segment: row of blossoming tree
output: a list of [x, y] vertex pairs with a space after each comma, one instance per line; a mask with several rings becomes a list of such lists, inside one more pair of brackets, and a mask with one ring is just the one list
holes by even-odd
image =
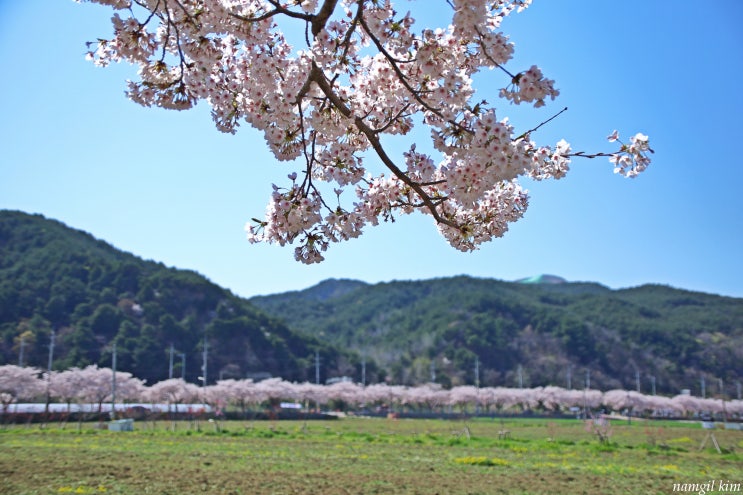
[[[686, 395], [671, 397], [642, 394], [634, 391], [614, 390], [603, 392], [594, 389], [572, 390], [551, 386], [532, 388], [521, 388], [458, 386], [447, 390], [435, 383], [411, 387], [390, 385], [382, 383], [365, 386], [350, 382], [340, 382], [330, 385], [288, 382], [276, 377], [255, 383], [249, 379], [219, 381], [213, 385], [201, 387], [177, 378], [165, 380], [149, 386], [129, 373], [116, 372], [115, 400], [123, 404], [157, 404], [177, 413], [179, 404], [206, 404], [216, 411], [231, 408], [245, 414], [249, 411], [277, 405], [282, 401], [291, 401], [318, 408], [342, 406], [350, 410], [383, 407], [398, 411], [406, 408], [422, 411], [445, 411], [472, 412], [476, 409], [488, 413], [536, 410], [547, 412], [567, 412], [576, 408], [585, 411], [601, 410], [627, 412], [633, 415], [656, 415], [684, 417], [702, 413], [743, 418], [743, 401], [703, 398]], [[67, 405], [68, 412], [78, 411], [81, 404], [96, 406], [99, 412], [110, 409], [114, 391], [113, 370], [94, 366], [44, 373], [35, 368], [6, 365], [0, 367], [0, 395], [4, 414], [13, 410], [9, 407], [15, 402], [50, 399]]]
[[[399, 13], [391, 0], [89, 0], [114, 8], [113, 36], [90, 43], [88, 57], [100, 66], [124, 60], [139, 67], [137, 79], [128, 82], [127, 96], [139, 105], [184, 110], [202, 101], [209, 105], [216, 128], [232, 134], [244, 123], [262, 133], [276, 160], [293, 163], [288, 183], [274, 185], [265, 216], [246, 225], [250, 242], [296, 243], [295, 258], [304, 263], [320, 262], [329, 244], [360, 236], [365, 227], [418, 211], [431, 216], [443, 237], [455, 248], [466, 252], [505, 233], [509, 224], [521, 219], [528, 205], [528, 194], [517, 181], [521, 178], [558, 179], [566, 175], [572, 157], [608, 157], [618, 174], [632, 178], [649, 166], [649, 137], [638, 132], [623, 143], [616, 131], [609, 135], [613, 152], [578, 153], [563, 139], [553, 146], [537, 144], [532, 138], [553, 117], [517, 127], [485, 100], [501, 98], [509, 104], [529, 104], [540, 108], [560, 94], [538, 66], [511, 68], [515, 45], [500, 28], [510, 14], [526, 9], [532, 0], [451, 0], [447, 2], [406, 2]], [[413, 15], [424, 10], [441, 12], [438, 25], [418, 26]], [[482, 70], [496, 70], [503, 80], [483, 85], [485, 93], [475, 91]], [[390, 136], [409, 136], [406, 150], [396, 156], [388, 149]]]

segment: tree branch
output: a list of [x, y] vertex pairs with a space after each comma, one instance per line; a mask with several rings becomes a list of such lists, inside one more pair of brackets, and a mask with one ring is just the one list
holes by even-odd
[[495, 61], [489, 53], [487, 52], [486, 47], [482, 39], [483, 35], [477, 27], [475, 27], [475, 31], [476, 31], [479, 37], [477, 42], [481, 49], [481, 53], [483, 53], [487, 59], [491, 61], [494, 65], [505, 73], [510, 77], [512, 81], [516, 79], [517, 76], [513, 74], [509, 71], [501, 64]]
[[461, 229], [457, 224], [441, 216], [433, 199], [425, 192], [420, 184], [412, 179], [399, 168], [387, 154], [380, 141], [377, 132], [366, 124], [361, 117], [354, 117], [352, 111], [334, 91], [321, 69], [314, 62], [309, 78], [316, 82], [331, 103], [346, 117], [354, 120], [355, 126], [367, 139], [374, 150], [387, 168], [400, 180], [418, 194], [422, 202], [437, 222], [457, 229]]
[[567, 157], [579, 157], [592, 159], [600, 157], [611, 157], [616, 155], [619, 153], [608, 153], [602, 152], [590, 154], [580, 151], [582, 152], [577, 152], [566, 154], [560, 156]]
[[540, 128], [553, 120], [563, 113], [567, 111], [569, 107], [565, 107], [554, 115], [548, 119], [542, 122], [535, 127], [526, 131], [517, 137], [512, 140], [516, 141], [523, 138], [536, 131]]
[[373, 42], [378, 50], [387, 59], [398, 78], [403, 85], [411, 94], [414, 98], [422, 107], [436, 115], [443, 121], [447, 122], [464, 131], [472, 134], [473, 131], [453, 121], [446, 118], [442, 115], [440, 110], [432, 107], [420, 97], [419, 91], [415, 90], [408, 82], [406, 77], [402, 72], [393, 58], [380, 42], [372, 33], [362, 15], [360, 21], [361, 26]]
[[316, 37], [325, 26], [329, 18], [336, 7], [338, 0], [325, 0], [317, 14], [313, 15], [311, 20], [313, 37]]
[[281, 6], [282, 5], [274, 0], [267, 0], [275, 7], [274, 9], [256, 17], [250, 17], [231, 12], [227, 12], [230, 16], [246, 22], [259, 22], [270, 18], [276, 15], [281, 14], [285, 15], [289, 17], [301, 19], [307, 22], [311, 22], [313, 18], [312, 15], [299, 12], [295, 12]]

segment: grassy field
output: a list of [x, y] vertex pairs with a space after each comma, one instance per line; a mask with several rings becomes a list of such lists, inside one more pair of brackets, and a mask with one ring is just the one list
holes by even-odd
[[154, 423], [136, 422], [134, 432], [115, 432], [97, 429], [92, 424], [68, 425], [64, 430], [55, 425], [11, 426], [0, 430], [0, 493], [18, 495], [71, 493], [80, 494], [358, 494], [633, 494], [699, 493], [684, 483], [715, 483], [711, 493], [743, 493], [738, 484], [743, 484], [743, 431], [715, 430], [722, 454], [709, 443], [701, 452], [698, 448], [708, 433], [697, 424], [627, 422], [612, 423], [610, 440], [604, 443], [581, 422], [536, 419], [453, 421], [344, 418], [336, 421], [308, 422], [241, 422], [188, 424]]

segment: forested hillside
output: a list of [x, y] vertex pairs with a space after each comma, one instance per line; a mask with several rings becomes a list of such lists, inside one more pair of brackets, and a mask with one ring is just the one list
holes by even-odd
[[434, 381], [447, 386], [478, 383], [484, 386], [532, 387], [550, 384], [581, 389], [589, 378], [591, 387], [636, 389], [638, 377], [642, 392], [676, 393], [687, 387], [700, 396], [703, 379], [707, 395], [717, 394], [721, 384], [728, 396], [735, 396], [743, 375], [743, 300], [652, 285], [616, 291], [595, 283], [567, 283], [555, 276], [535, 277], [516, 282], [460, 277], [433, 280], [371, 284], [352, 280], [329, 280], [303, 291], [241, 299], [194, 272], [172, 268], [125, 253], [89, 235], [40, 216], [0, 210], [0, 364], [26, 364], [46, 369], [54, 332], [53, 369], [94, 364], [110, 367], [114, 342], [117, 349], [117, 368], [154, 383], [169, 376], [171, 344], [173, 349], [173, 376], [181, 376], [184, 362], [186, 380], [196, 383], [202, 374], [203, 346], [207, 341], [208, 379], [277, 376], [294, 381], [315, 381], [315, 352], [319, 352], [321, 380], [346, 375], [359, 380], [364, 365], [368, 384], [379, 380], [411, 385]]
[[595, 283], [561, 283], [558, 277], [527, 279], [520, 283], [462, 277], [444, 279], [369, 285], [357, 281], [329, 280], [304, 291], [253, 298], [253, 304], [282, 319], [291, 327], [310, 336], [321, 336], [333, 343], [357, 350], [387, 369], [393, 382], [411, 384], [434, 380], [447, 385], [478, 382], [490, 386], [530, 386], [551, 385], [583, 387], [588, 379], [594, 389], [635, 388], [639, 379], [641, 390], [674, 393], [687, 388], [700, 395], [703, 379], [707, 394], [718, 393], [721, 384], [729, 396], [735, 396], [743, 375], [743, 300], [653, 285], [615, 291]]
[[170, 376], [171, 344], [173, 349], [173, 377], [185, 375], [187, 381], [196, 382], [202, 375], [203, 345], [207, 341], [207, 379], [211, 383], [220, 378], [243, 378], [247, 376], [280, 376], [288, 380], [314, 380], [316, 351], [323, 362], [322, 378], [355, 373], [360, 365], [358, 357], [342, 352], [312, 336], [297, 334], [280, 322], [194, 272], [175, 269], [122, 252], [90, 235], [41, 216], [12, 211], [0, 211], [0, 364], [25, 364], [47, 369], [51, 339], [54, 331], [53, 369], [93, 364], [111, 367], [113, 343], [117, 343], [117, 368], [153, 383]]

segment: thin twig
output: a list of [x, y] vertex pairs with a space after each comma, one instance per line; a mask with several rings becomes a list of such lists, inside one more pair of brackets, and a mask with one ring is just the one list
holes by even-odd
[[563, 113], [568, 110], [568, 107], [564, 107], [564, 108], [548, 119], [542, 122], [535, 127], [531, 129], [526, 131], [517, 137], [512, 140], [516, 141], [523, 138], [536, 131], [540, 128], [553, 120]]

